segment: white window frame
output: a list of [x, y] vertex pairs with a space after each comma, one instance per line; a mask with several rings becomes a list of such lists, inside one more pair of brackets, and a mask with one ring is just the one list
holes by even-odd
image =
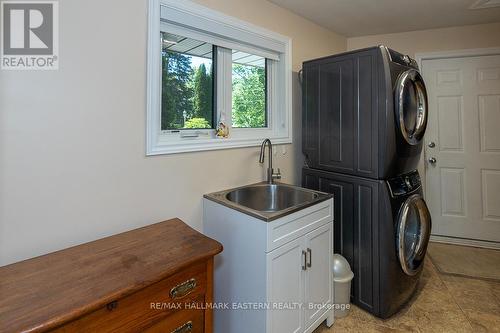
[[[263, 139], [270, 138], [276, 144], [292, 143], [291, 52], [291, 39], [226, 15], [189, 1], [167, 0], [149, 0], [148, 27], [147, 83], [147, 122], [146, 155], [154, 155], [255, 146], [260, 145]], [[238, 50], [276, 59], [267, 61], [267, 128], [230, 128], [229, 138], [224, 139], [215, 137], [215, 130], [182, 130], [178, 132], [161, 131], [161, 30], [197, 39], [204, 37], [213, 40], [213, 44], [218, 46], [217, 51], [218, 63], [232, 62], [230, 50], [223, 47], [233, 47]], [[229, 70], [230, 66], [217, 66], [217, 96], [214, 111], [217, 115], [224, 114], [226, 123], [231, 127], [232, 89], [221, 89], [223, 82], [231, 82], [232, 74]]]

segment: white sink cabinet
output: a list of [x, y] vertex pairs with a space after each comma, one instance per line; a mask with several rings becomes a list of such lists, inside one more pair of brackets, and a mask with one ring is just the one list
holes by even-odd
[[332, 273], [333, 233], [333, 199], [329, 199], [272, 221], [264, 221], [210, 200], [204, 197], [204, 233], [222, 243], [224, 248], [223, 252], [214, 258], [214, 332], [265, 333], [293, 333], [311, 332], [326, 319], [328, 327], [333, 324], [333, 286]]

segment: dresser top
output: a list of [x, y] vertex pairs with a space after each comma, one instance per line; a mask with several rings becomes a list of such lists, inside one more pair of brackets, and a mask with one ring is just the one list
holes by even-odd
[[222, 245], [189, 227], [179, 219], [172, 219], [98, 240], [5, 266], [0, 267], [0, 332], [39, 332], [54, 328], [95, 310], [114, 300], [126, 296], [163, 279], [193, 264], [207, 259], [222, 251]]

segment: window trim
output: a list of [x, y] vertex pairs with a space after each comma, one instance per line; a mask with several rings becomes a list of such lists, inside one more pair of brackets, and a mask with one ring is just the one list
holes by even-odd
[[[180, 2], [173, 0], [149, 0], [148, 25], [147, 86], [147, 96], [146, 156], [197, 151], [259, 146], [264, 138], [269, 138], [276, 144], [292, 143], [292, 114], [291, 75], [292, 71], [291, 58], [291, 39], [273, 32], [234, 18], [189, 1]], [[229, 32], [228, 40], [241, 43], [248, 46], [247, 51], [253, 47], [274, 51], [279, 50], [279, 61], [267, 61], [275, 65], [268, 67], [268, 78], [265, 84], [273, 83], [267, 89], [273, 93], [267, 96], [268, 110], [267, 128], [230, 128], [230, 138], [225, 139], [215, 138], [215, 130], [183, 130], [184, 137], [166, 134], [161, 131], [161, 107], [160, 103], [161, 93], [161, 46], [159, 42], [160, 38], [161, 14], [162, 10], [166, 10], [173, 14], [168, 17], [182, 23], [179, 29], [196, 29], [196, 24], [201, 22], [205, 25], [211, 26], [219, 38], [224, 31]], [[218, 103], [214, 107], [214, 115], [216, 119], [222, 110], [232, 110], [231, 89], [222, 89], [218, 84], [213, 94]], [[216, 80], [223, 80], [225, 76], [231, 83], [232, 73], [221, 66], [217, 66]], [[190, 133], [196, 132], [202, 135], [195, 138], [186, 137]], [[278, 87], [273, 91], [272, 87]], [[225, 121], [230, 122], [231, 118]]]

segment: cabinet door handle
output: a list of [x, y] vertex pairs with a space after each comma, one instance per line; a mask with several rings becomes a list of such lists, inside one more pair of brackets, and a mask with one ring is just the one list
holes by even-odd
[[303, 260], [302, 270], [306, 270], [307, 268], [307, 256], [306, 251], [302, 250], [302, 254]]
[[309, 260], [307, 264], [307, 267], [310, 268], [312, 267], [312, 250], [309, 248], [307, 248], [307, 252], [309, 255]]
[[173, 299], [182, 297], [187, 295], [191, 293], [196, 286], [197, 284], [196, 279], [192, 278], [174, 287], [170, 290], [170, 297]]
[[181, 326], [177, 328], [173, 331], [170, 333], [185, 333], [192, 332], [193, 325], [191, 321], [188, 321], [188, 322]]

